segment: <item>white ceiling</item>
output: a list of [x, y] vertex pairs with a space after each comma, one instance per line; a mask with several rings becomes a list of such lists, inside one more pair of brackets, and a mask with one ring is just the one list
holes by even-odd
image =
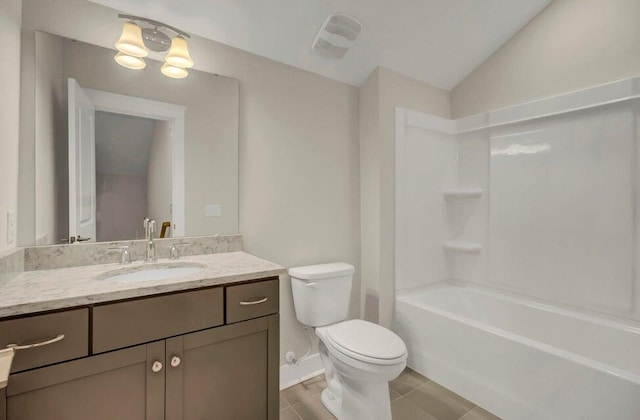
[[[191, 33], [322, 75], [356, 85], [361, 85], [376, 66], [380, 65], [447, 90], [454, 87], [553, 0], [249, 0], [91, 0], [98, 3], [126, 12], [162, 21]], [[330, 12], [340, 12], [354, 16], [365, 25], [359, 37], [344, 59], [337, 61], [311, 55], [310, 48], [314, 36]]]

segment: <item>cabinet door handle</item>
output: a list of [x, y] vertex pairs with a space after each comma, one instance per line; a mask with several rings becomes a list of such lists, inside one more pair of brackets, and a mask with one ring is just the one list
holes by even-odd
[[152, 365], [152, 371], [156, 373], [160, 372], [162, 370], [163, 366], [163, 364], [159, 361], [154, 361]]
[[176, 356], [173, 356], [171, 359], [170, 363], [172, 367], [177, 367], [181, 364], [181, 360], [180, 357]]
[[264, 303], [268, 301], [268, 297], [265, 297], [263, 298], [250, 301], [240, 301], [240, 305], [244, 306], [253, 305]]
[[65, 334], [60, 334], [55, 337], [39, 342], [31, 344], [27, 344], [21, 345], [12, 343], [6, 345], [6, 348], [12, 348], [15, 350], [24, 350], [49, 345], [60, 341], [65, 338]]

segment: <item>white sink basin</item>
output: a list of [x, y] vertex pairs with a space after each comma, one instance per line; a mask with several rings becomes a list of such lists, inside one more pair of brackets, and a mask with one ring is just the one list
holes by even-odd
[[189, 276], [197, 273], [203, 270], [206, 266], [194, 263], [166, 263], [164, 264], [152, 264], [135, 267], [131, 267], [115, 270], [102, 274], [97, 278], [112, 281], [136, 281], [159, 280]]

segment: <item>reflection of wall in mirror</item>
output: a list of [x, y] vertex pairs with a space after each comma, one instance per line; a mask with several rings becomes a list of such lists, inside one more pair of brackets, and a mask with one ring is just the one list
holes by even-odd
[[147, 201], [146, 197], [147, 183], [146, 176], [134, 174], [110, 174], [96, 173], [97, 190], [96, 205], [96, 241], [112, 241], [143, 238], [142, 222], [147, 211]]
[[34, 132], [35, 152], [34, 167], [35, 179], [35, 232], [36, 244], [56, 243], [58, 239], [68, 236], [68, 177], [66, 169], [68, 164], [67, 143], [66, 109], [67, 105], [67, 86], [64, 76], [64, 45], [60, 38], [47, 36], [39, 38], [36, 44], [35, 89], [37, 95], [35, 105], [35, 128]]
[[95, 113], [96, 177], [96, 241], [112, 241], [144, 238], [142, 220], [147, 214], [147, 174], [155, 120], [107, 112], [98, 111]]
[[[147, 191], [148, 217], [156, 221], [158, 228], [156, 234], [159, 235], [159, 230], [163, 222], [170, 222], [172, 219], [171, 209], [172, 199], [172, 160], [171, 137], [171, 123], [167, 121], [155, 121], [154, 123], [151, 143], [149, 151], [149, 162], [147, 176]], [[172, 230], [168, 230], [166, 237], [172, 236]]]

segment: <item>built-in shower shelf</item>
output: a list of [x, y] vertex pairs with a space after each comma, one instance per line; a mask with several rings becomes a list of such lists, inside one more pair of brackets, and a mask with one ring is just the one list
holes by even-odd
[[483, 189], [479, 188], [457, 188], [453, 189], [445, 189], [443, 192], [445, 198], [455, 199], [460, 198], [466, 198], [464, 199], [473, 198], [477, 198], [481, 197], [483, 193]]
[[457, 241], [446, 241], [443, 246], [446, 251], [463, 253], [470, 254], [476, 254], [480, 253], [482, 249], [482, 245], [480, 243]]

